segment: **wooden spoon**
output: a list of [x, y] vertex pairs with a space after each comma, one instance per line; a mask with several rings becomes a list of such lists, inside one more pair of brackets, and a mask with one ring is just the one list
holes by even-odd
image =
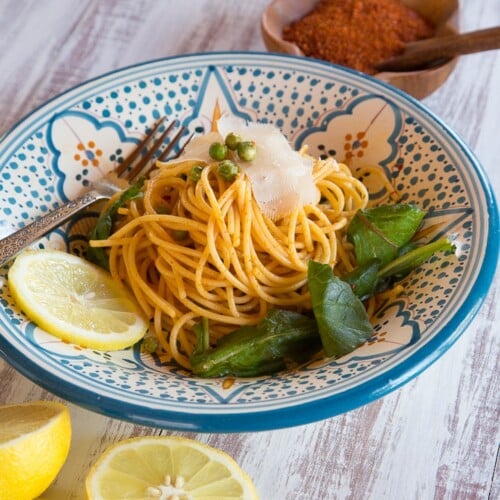
[[402, 54], [376, 64], [375, 67], [378, 71], [391, 71], [389, 72], [419, 70], [436, 66], [456, 56], [497, 49], [500, 49], [500, 27], [496, 27], [465, 33], [449, 35], [427, 39], [416, 42], [409, 43]]

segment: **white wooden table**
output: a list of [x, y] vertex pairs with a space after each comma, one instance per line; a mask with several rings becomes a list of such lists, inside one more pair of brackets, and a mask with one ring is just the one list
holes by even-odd
[[[498, 459], [500, 403], [499, 370], [500, 277], [499, 272], [481, 310], [456, 344], [431, 367], [401, 389], [366, 406], [337, 417], [296, 428], [249, 434], [182, 434], [228, 451], [252, 477], [262, 498], [277, 500], [300, 499], [500, 499], [500, 463]], [[265, 50], [260, 35], [259, 18], [268, 0], [23, 0], [1, 0], [0, 9], [0, 134], [38, 105], [74, 85], [105, 72], [134, 63], [171, 55], [218, 50]], [[496, 193], [500, 195], [500, 50], [462, 58], [447, 83], [424, 102], [469, 144], [483, 164]], [[70, 404], [74, 436], [68, 461], [44, 499], [83, 499], [83, 478], [98, 455], [111, 443], [130, 436], [169, 433], [158, 429], [143, 427], [99, 415]], [[0, 360], [0, 403], [55, 398]], [[500, 25], [500, 2], [496, 0], [462, 1], [461, 22], [462, 31]]]

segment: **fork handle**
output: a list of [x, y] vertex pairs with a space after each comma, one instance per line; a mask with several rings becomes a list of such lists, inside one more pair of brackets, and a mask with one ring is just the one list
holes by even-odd
[[21, 251], [41, 237], [53, 229], [61, 225], [78, 212], [100, 199], [108, 198], [104, 195], [94, 190], [90, 190], [81, 196], [58, 207], [54, 210], [4, 238], [0, 240], [0, 266], [4, 264], [16, 256]]

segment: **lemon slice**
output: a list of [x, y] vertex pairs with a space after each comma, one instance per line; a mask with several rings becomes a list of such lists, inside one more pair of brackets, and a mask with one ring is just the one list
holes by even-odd
[[211, 499], [258, 499], [255, 487], [247, 475], [229, 455], [222, 451], [190, 439], [169, 436], [130, 438], [113, 445], [104, 452], [90, 471], [86, 479], [86, 490], [89, 499], [107, 500], [132, 498], [165, 500], [170, 499], [188, 499], [192, 500]]
[[101, 350], [119, 350], [134, 344], [144, 336], [148, 326], [131, 295], [122, 285], [112, 279], [110, 274], [80, 257], [61, 251], [43, 250], [25, 251], [17, 257], [8, 274], [9, 287], [16, 302], [29, 318], [43, 329], [65, 341], [85, 347]]
[[66, 459], [69, 451], [71, 439], [71, 424], [70, 417], [67, 407], [61, 403], [45, 401], [33, 402], [0, 406], [0, 500], [25, 499], [31, 499], [37, 497], [46, 490], [58, 474]]

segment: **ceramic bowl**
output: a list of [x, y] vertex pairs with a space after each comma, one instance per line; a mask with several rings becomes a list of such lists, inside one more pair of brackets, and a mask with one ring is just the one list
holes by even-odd
[[[8, 227], [20, 227], [74, 196], [79, 191], [117, 165], [162, 114], [187, 126], [188, 133], [209, 131], [215, 105], [221, 112], [248, 120], [270, 122], [279, 127], [295, 148], [308, 143], [312, 155], [331, 155], [353, 166], [379, 165], [405, 202], [414, 202], [427, 211], [428, 239], [450, 234], [457, 244], [457, 255], [439, 255], [422, 265], [402, 282], [405, 293], [379, 305], [372, 338], [349, 355], [336, 359], [315, 358], [299, 369], [256, 378], [242, 378], [225, 385], [221, 379], [199, 379], [174, 364], [164, 364], [138, 345], [122, 351], [102, 352], [64, 343], [30, 322], [12, 299], [7, 282], [8, 264], [0, 268], [0, 355], [28, 378], [61, 397], [92, 410], [141, 424], [188, 431], [217, 432], [255, 431], [303, 424], [342, 413], [370, 402], [403, 385], [445, 353], [474, 317], [490, 286], [499, 254], [499, 223], [496, 202], [484, 173], [469, 148], [439, 119], [417, 101], [385, 83], [350, 70], [307, 58], [265, 53], [213, 53], [165, 59], [127, 68], [84, 83], [47, 102], [6, 133], [0, 143], [0, 220]], [[39, 241], [34, 248], [56, 248], [80, 254], [87, 241], [86, 218], [93, 214], [84, 213]], [[383, 187], [372, 186], [374, 198], [382, 195]]]
[[[261, 31], [266, 48], [272, 52], [285, 53], [300, 56], [305, 56], [297, 45], [284, 40], [282, 36], [283, 29], [292, 22], [299, 19], [312, 10], [318, 0], [273, 0], [264, 11], [261, 20]], [[455, 57], [443, 64], [429, 69], [406, 72], [385, 72], [377, 73], [375, 77], [391, 84], [419, 99], [426, 97], [436, 90], [445, 82], [452, 72], [459, 58]], [[403, 2], [416, 10], [433, 22], [436, 27], [436, 36], [454, 34], [458, 28], [458, 0], [403, 0]]]

